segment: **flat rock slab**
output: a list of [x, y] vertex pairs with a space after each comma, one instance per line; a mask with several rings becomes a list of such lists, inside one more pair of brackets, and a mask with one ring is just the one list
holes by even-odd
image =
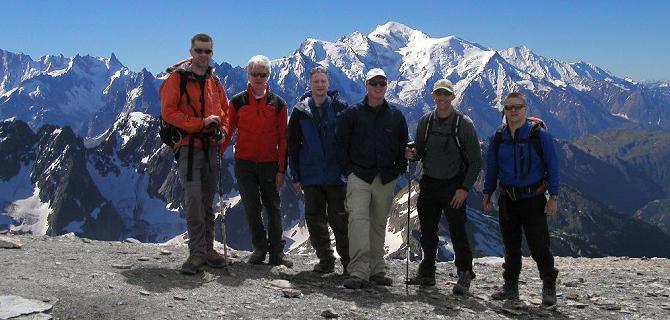
[[321, 316], [328, 319], [337, 318], [339, 317], [339, 313], [338, 315], [332, 308], [331, 310], [330, 308], [323, 311], [322, 310]]
[[289, 281], [285, 280], [277, 279], [279, 280], [274, 280], [269, 282], [269, 286], [270, 285], [277, 288], [283, 289], [287, 289], [292, 288], [292, 286]]
[[302, 294], [300, 290], [292, 289], [283, 289], [282, 292], [284, 297], [289, 298], [299, 298]]
[[118, 269], [123, 269], [123, 270], [127, 269], [131, 269], [133, 265], [128, 263], [116, 263], [111, 265], [113, 266], [111, 267]]
[[54, 318], [50, 315], [42, 313], [36, 313], [34, 314], [26, 315], [13, 318], [11, 319], [14, 320], [50, 320]]
[[9, 249], [19, 249], [22, 247], [21, 243], [16, 240], [4, 236], [0, 236], [0, 248]]
[[17, 317], [23, 315], [29, 315], [35, 313], [39, 313], [51, 310], [53, 306], [40, 300], [28, 299], [18, 296], [11, 295], [7, 296], [0, 296], [0, 319], [7, 319]]

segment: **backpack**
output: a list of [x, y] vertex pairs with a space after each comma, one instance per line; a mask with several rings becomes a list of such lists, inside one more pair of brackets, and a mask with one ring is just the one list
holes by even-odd
[[[182, 129], [172, 125], [166, 122], [161, 115], [160, 118], [160, 124], [159, 135], [162, 142], [168, 146], [172, 148], [181, 141], [181, 139], [187, 135], [186, 131]], [[179, 105], [183, 96], [186, 95], [187, 102], [195, 114], [197, 114], [196, 110], [191, 103], [190, 97], [186, 89], [188, 78], [187, 72], [181, 69], [168, 68], [167, 73], [178, 72], [180, 77], [180, 97], [178, 102], [178, 106]], [[161, 91], [163, 86], [165, 82], [161, 86]]]
[[[235, 95], [230, 101], [235, 109], [236, 113], [243, 105], [248, 105], [249, 101], [249, 93], [245, 90]], [[281, 97], [278, 96], [268, 90], [267, 97], [268, 104], [274, 105], [277, 113], [280, 113], [284, 104], [286, 104]]]
[[[460, 127], [464, 114], [454, 109], [453, 111], [455, 115], [452, 121], [451, 132], [450, 134], [453, 138], [458, 150], [461, 161], [460, 170], [461, 173], [466, 173], [468, 166], [468, 160], [464, 152], [464, 148], [459, 135]], [[435, 112], [431, 112], [430, 116], [429, 116], [427, 121], [423, 124], [424, 130], [423, 142], [424, 148], [424, 158], [427, 151], [427, 145], [428, 139], [431, 134], [432, 124], [433, 120], [435, 117]]]
[[[542, 144], [539, 136], [541, 129], [547, 130], [547, 126], [542, 119], [534, 117], [527, 117], [527, 121], [533, 122], [530, 133], [527, 139], [522, 139], [517, 142], [524, 143], [529, 143], [533, 148], [540, 158], [544, 161], [543, 155], [544, 156]], [[501, 143], [510, 143], [502, 140], [503, 132], [507, 129], [507, 125], [505, 124], [496, 130], [493, 141], [494, 149], [497, 155]]]
[[[189, 134], [185, 130], [172, 125], [166, 122], [161, 115], [160, 120], [160, 124], [159, 135], [162, 142], [172, 148]], [[187, 161], [187, 181], [192, 181], [193, 163], [193, 155], [194, 157], [193, 145], [196, 138], [201, 140], [206, 155], [209, 147], [208, 140], [208, 135], [202, 133], [202, 131], [199, 133], [190, 135], [189, 144], [189, 149]], [[195, 116], [198, 114], [191, 102], [191, 98], [186, 88], [188, 82], [189, 72], [176, 67], [182, 63], [181, 63], [169, 68], [165, 71], [169, 73], [177, 72], [180, 77], [180, 97], [177, 105], [181, 104], [181, 99], [185, 94], [187, 101], [187, 103], [191, 108]], [[220, 86], [220, 80], [215, 75], [211, 74], [211, 76]], [[204, 104], [202, 104], [200, 114], [203, 115], [205, 111]], [[209, 166], [209, 157], [205, 156], [205, 163]], [[177, 151], [174, 155], [177, 162], [179, 156]], [[161, 91], [165, 83], [164, 81], [161, 87]]]
[[[504, 132], [507, 128], [506, 124], [497, 129], [493, 141], [494, 152], [497, 156], [499, 149], [501, 143], [528, 143], [544, 163], [546, 164], [544, 157], [543, 149], [540, 138], [540, 133], [541, 129], [547, 129], [547, 126], [542, 119], [534, 117], [528, 117], [527, 120], [533, 123], [528, 138], [522, 139], [515, 141], [512, 140], [504, 141], [502, 137]], [[523, 167], [521, 170], [523, 175], [527, 175], [530, 170], [532, 157], [529, 156], [527, 172], [523, 173]], [[538, 187], [542, 188], [545, 186], [546, 178], [545, 176], [539, 183]], [[541, 192], [545, 192], [543, 188]]]

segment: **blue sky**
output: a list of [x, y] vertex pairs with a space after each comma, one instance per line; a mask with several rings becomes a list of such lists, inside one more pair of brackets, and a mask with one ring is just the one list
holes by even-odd
[[15, 1], [2, 3], [3, 11], [0, 21], [0, 49], [29, 54], [34, 59], [46, 54], [109, 56], [113, 51], [122, 63], [136, 71], [144, 67], [154, 73], [187, 56], [190, 38], [195, 33], [204, 32], [213, 36], [215, 43], [215, 60], [228, 62], [234, 65], [244, 65], [250, 56], [261, 53], [275, 59], [290, 54], [308, 37], [331, 41], [356, 31], [367, 34], [386, 21], [396, 21], [422, 31], [432, 37], [453, 35], [495, 49], [524, 45], [542, 56], [568, 61], [587, 61], [609, 70], [619, 76], [630, 76], [637, 80], [670, 80], [670, 35], [670, 1], [494, 1], [347, 1], [314, 0], [310, 1], [124, 1], [55, 1]]

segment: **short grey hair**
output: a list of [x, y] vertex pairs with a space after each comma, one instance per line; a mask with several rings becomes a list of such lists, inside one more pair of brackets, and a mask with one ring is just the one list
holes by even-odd
[[271, 64], [269, 58], [263, 55], [256, 55], [252, 57], [249, 59], [247, 67], [247, 72], [250, 72], [254, 66], [261, 66], [267, 69], [268, 73], [271, 73]]

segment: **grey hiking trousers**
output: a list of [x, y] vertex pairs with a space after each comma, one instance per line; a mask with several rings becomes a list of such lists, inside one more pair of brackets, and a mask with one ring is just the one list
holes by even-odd
[[192, 180], [187, 182], [188, 146], [184, 146], [180, 148], [178, 156], [178, 167], [179, 179], [183, 188], [184, 200], [184, 207], [186, 211], [187, 228], [189, 239], [188, 245], [189, 249], [189, 255], [200, 256], [206, 256], [207, 250], [213, 249], [214, 231], [214, 214], [213, 201], [217, 186], [218, 171], [216, 162], [217, 152], [217, 146], [210, 146], [208, 151], [209, 157], [209, 165], [205, 160], [205, 152], [199, 148], [194, 148]]

